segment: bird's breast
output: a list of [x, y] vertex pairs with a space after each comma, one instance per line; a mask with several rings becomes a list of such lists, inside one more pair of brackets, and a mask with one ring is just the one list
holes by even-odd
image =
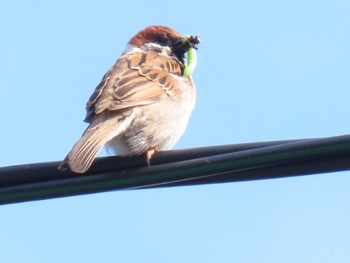
[[124, 156], [128, 156], [139, 155], [144, 153], [151, 148], [156, 146], [161, 150], [166, 150], [172, 148], [186, 129], [188, 121], [195, 104], [195, 88], [191, 79], [187, 78], [183, 78], [181, 86], [183, 89], [176, 97], [163, 99], [155, 103], [136, 107], [130, 110], [130, 114], [122, 121], [121, 125], [124, 125], [123, 131], [110, 140], [106, 146], [108, 152]]

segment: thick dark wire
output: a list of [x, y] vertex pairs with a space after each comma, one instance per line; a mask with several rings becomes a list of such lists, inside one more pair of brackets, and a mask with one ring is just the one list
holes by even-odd
[[264, 142], [217, 146], [162, 152], [156, 155], [152, 160], [152, 166], [148, 168], [143, 157], [135, 158], [107, 157], [97, 159], [86, 175], [75, 174], [69, 171], [64, 172], [57, 170], [58, 162], [19, 165], [0, 168], [0, 204], [5, 204], [92, 193], [115, 190], [123, 190], [178, 186], [233, 182], [274, 178], [350, 170], [350, 135], [325, 138]]

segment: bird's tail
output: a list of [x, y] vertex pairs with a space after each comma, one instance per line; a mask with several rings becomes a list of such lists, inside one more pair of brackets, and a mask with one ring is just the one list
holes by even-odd
[[105, 119], [99, 118], [92, 122], [86, 130], [82, 136], [75, 144], [64, 160], [57, 169], [64, 170], [68, 168], [74, 172], [79, 173], [83, 173], [88, 170], [97, 154], [107, 141], [111, 139], [112, 134], [116, 131], [119, 125], [120, 121], [116, 118], [109, 118]]

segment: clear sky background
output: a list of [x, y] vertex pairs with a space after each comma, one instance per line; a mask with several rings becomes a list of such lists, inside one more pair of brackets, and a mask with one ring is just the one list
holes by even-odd
[[[349, 117], [350, 81], [350, 1], [339, 1], [197, 1], [13, 1], [5, 0], [0, 2], [0, 73], [1, 151], [0, 166], [62, 160], [84, 129], [85, 103], [104, 74], [121, 54], [127, 41], [139, 30], [152, 23], [170, 26], [185, 34], [202, 34], [202, 40], [198, 52], [199, 64], [194, 74], [197, 90], [197, 105], [185, 134], [175, 148], [180, 148], [272, 140], [335, 136], [350, 133]], [[263, 262], [350, 262], [350, 172], [343, 172], [285, 179], [151, 190], [113, 192], [0, 206], [0, 262], [46, 263], [51, 262], [238, 262], [242, 263]]]

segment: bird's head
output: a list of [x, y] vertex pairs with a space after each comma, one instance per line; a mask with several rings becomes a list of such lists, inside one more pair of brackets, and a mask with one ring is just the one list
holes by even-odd
[[189, 35], [183, 36], [178, 32], [171, 28], [164, 26], [153, 25], [147, 27], [140, 31], [133, 37], [129, 41], [129, 46], [139, 48], [143, 50], [153, 52], [170, 56], [175, 56], [180, 62], [184, 64], [185, 59], [185, 55], [187, 52], [188, 56], [187, 63], [184, 71], [184, 75], [190, 75], [193, 71], [195, 67], [197, 59], [196, 58], [196, 50], [200, 41], [199, 35], [191, 36]]

